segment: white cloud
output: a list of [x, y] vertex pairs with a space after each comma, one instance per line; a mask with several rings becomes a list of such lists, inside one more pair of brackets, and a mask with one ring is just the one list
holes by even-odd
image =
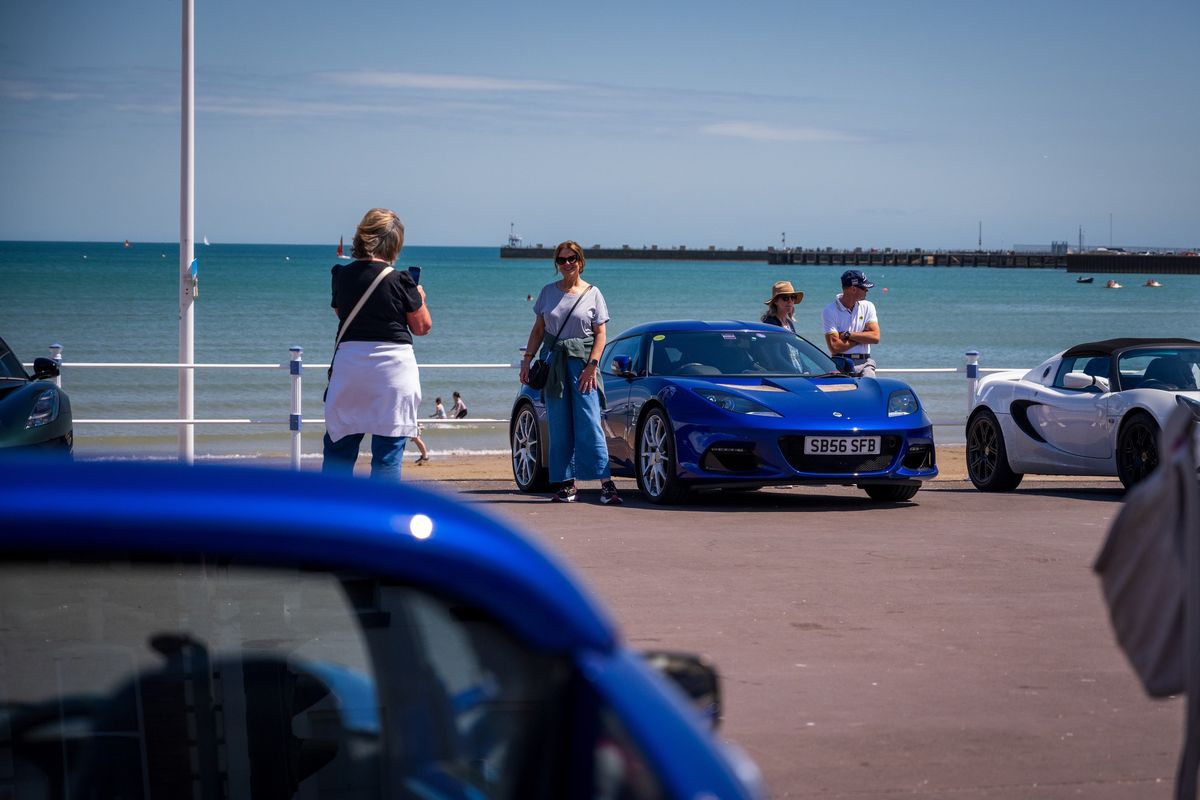
[[864, 137], [847, 132], [829, 129], [805, 127], [781, 127], [752, 122], [733, 121], [702, 126], [701, 130], [704, 134], [760, 141], [799, 142], [849, 142], [862, 141]]
[[0, 80], [0, 98], [24, 101], [48, 100], [55, 101], [70, 101], [79, 99], [84, 96], [76, 92], [55, 91], [42, 88], [32, 83], [22, 81], [6, 80]]
[[488, 76], [401, 72], [361, 71], [351, 72], [324, 73], [319, 77], [330, 82], [366, 88], [422, 89], [439, 91], [514, 92], [560, 92], [570, 89], [568, 84], [551, 81], [523, 80], [500, 78]]

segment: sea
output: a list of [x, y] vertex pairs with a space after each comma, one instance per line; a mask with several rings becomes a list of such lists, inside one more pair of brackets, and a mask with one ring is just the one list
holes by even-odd
[[[953, 373], [882, 373], [911, 383], [934, 422], [937, 442], [962, 443], [967, 404], [964, 353], [976, 350], [983, 368], [1031, 368], [1054, 353], [1080, 342], [1124, 336], [1200, 337], [1200, 275], [1096, 275], [1090, 285], [1059, 269], [888, 266], [865, 269], [876, 286], [868, 297], [878, 308], [882, 341], [873, 351], [882, 370], [958, 369]], [[83, 363], [178, 363], [179, 246], [167, 242], [0, 242], [0, 335], [26, 364], [62, 344], [62, 383], [78, 420], [175, 419], [178, 415], [178, 371], [124, 366], [82, 367]], [[433, 332], [416, 340], [415, 351], [422, 368], [423, 416], [432, 415], [435, 396], [450, 407], [452, 391], [460, 391], [471, 412], [466, 424], [424, 427], [423, 438], [433, 455], [507, 453], [506, 427], [481, 420], [507, 420], [518, 385], [516, 365], [533, 323], [532, 300], [556, 276], [550, 260], [500, 259], [498, 247], [405, 247], [396, 266], [419, 265], [433, 322]], [[195, 363], [285, 364], [292, 346], [303, 347], [303, 458], [320, 459], [325, 372], [336, 333], [336, 319], [330, 308], [330, 267], [338, 262], [333, 245], [197, 244], [198, 293], [194, 308]], [[795, 309], [798, 332], [821, 344], [821, 310], [839, 291], [840, 266], [595, 259], [587, 264], [583, 278], [602, 289], [611, 314], [609, 338], [634, 325], [662, 319], [758, 320], [773, 282], [789, 279], [806, 297]], [[196, 459], [284, 459], [289, 450], [290, 379], [287, 370], [205, 369], [195, 373], [195, 418], [263, 420], [260, 424], [196, 425]], [[80, 422], [75, 425], [75, 454], [81, 458], [177, 458], [176, 425]], [[1104, 288], [1110, 277], [1124, 285], [1120, 290]], [[1163, 288], [1143, 285], [1154, 276]]]

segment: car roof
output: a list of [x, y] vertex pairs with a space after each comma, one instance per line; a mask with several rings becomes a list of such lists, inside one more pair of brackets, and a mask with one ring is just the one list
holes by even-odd
[[695, 320], [664, 320], [637, 325], [624, 331], [615, 338], [619, 339], [651, 332], [677, 332], [698, 331], [749, 330], [779, 333], [786, 330], [780, 327], [760, 322], [750, 322], [735, 320], [707, 321]]
[[1087, 355], [1110, 355], [1116, 352], [1133, 348], [1161, 346], [1200, 346], [1200, 342], [1182, 338], [1115, 338], [1106, 340], [1076, 345], [1063, 353], [1063, 357], [1071, 357]]
[[[417, 585], [482, 608], [516, 630], [535, 646], [559, 652], [584, 647], [606, 651], [616, 646], [616, 631], [607, 614], [566, 568], [512, 528], [465, 506], [459, 498], [415, 487], [281, 469], [163, 464], [29, 460], [6, 456], [0, 459], [0, 501], [4, 523], [0, 528], [0, 561], [50, 554], [69, 554], [83, 558], [231, 560], [266, 566], [279, 565], [346, 570]], [[433, 528], [427, 538], [418, 538], [418, 514], [427, 517]]]

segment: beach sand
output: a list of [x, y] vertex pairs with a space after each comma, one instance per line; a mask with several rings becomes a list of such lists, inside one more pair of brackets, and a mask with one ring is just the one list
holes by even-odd
[[[484, 456], [476, 455], [436, 455], [427, 464], [415, 465], [412, 457], [406, 458], [402, 473], [403, 480], [423, 481], [430, 480], [500, 480], [513, 481], [510, 457], [501, 454]], [[937, 447], [939, 477], [935, 480], [956, 481], [967, 481], [964, 444]], [[363, 453], [356, 466], [356, 473], [369, 474], [369, 456]]]

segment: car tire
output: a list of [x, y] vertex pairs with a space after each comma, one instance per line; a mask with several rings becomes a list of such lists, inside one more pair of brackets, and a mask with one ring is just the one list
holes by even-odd
[[654, 504], [666, 505], [680, 502], [688, 494], [688, 487], [678, 479], [676, 450], [673, 429], [664, 409], [652, 408], [639, 426], [636, 439], [635, 468], [638, 487], [645, 499]]
[[528, 493], [547, 492], [549, 488], [548, 469], [542, 465], [542, 457], [543, 444], [537, 416], [532, 405], [526, 402], [519, 407], [511, 429], [510, 448], [514, 481], [521, 492]]
[[921, 487], [920, 485], [893, 485], [881, 484], [879, 485], [864, 485], [860, 486], [873, 501], [880, 502], [901, 502], [910, 500], [915, 496]]
[[997, 418], [989, 409], [983, 408], [970, 417], [967, 427], [966, 463], [968, 476], [976, 489], [987, 492], [1003, 492], [1015, 489], [1023, 478], [1023, 474], [1014, 472], [1009, 464], [1001, 427]]
[[1119, 478], [1127, 490], [1148, 476], [1158, 465], [1159, 458], [1158, 449], [1159, 427], [1150, 416], [1143, 412], [1135, 412], [1127, 417], [1120, 428], [1115, 456], [1117, 473]]

